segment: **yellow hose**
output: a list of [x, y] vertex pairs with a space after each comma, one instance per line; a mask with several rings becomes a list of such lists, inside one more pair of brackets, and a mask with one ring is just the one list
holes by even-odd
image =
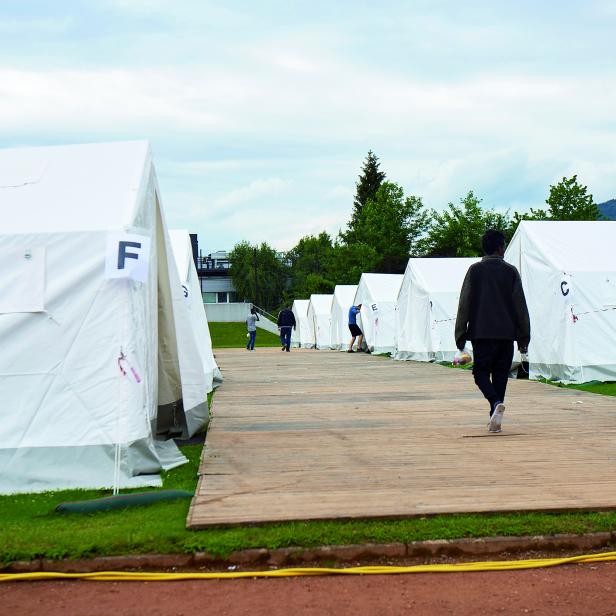
[[345, 575], [375, 575], [421, 573], [440, 573], [494, 571], [506, 571], [550, 567], [575, 563], [594, 563], [616, 561], [616, 552], [568, 557], [521, 560], [476, 562], [452, 564], [436, 564], [405, 566], [366, 566], [343, 568], [294, 568], [260, 571], [196, 572], [173, 573], [109, 571], [86, 573], [40, 572], [22, 573], [10, 573], [0, 574], [0, 582], [66, 579], [79, 579], [95, 581], [168, 581], [191, 580], [288, 577], [301, 576]]

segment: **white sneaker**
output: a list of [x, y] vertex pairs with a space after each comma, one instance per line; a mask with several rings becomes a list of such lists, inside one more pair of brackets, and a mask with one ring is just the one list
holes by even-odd
[[501, 428], [503, 416], [506, 408], [503, 403], [498, 403], [495, 407], [495, 409], [490, 419], [488, 426], [489, 432], [501, 432]]

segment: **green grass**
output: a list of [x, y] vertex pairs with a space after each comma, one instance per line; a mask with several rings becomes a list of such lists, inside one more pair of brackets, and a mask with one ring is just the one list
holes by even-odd
[[541, 382], [564, 388], [573, 389], [609, 396], [616, 396], [616, 382], [608, 382], [604, 383], [598, 382], [593, 382], [581, 384], [575, 384], [565, 385], [561, 383], [546, 380], [542, 378]]
[[[247, 341], [247, 332], [246, 325], [243, 323], [210, 322], [209, 325], [213, 348], [242, 348], [246, 347]], [[255, 344], [255, 347], [274, 347], [281, 346], [279, 337], [258, 327]]]
[[[601, 513], [591, 512], [561, 514], [529, 513], [498, 515], [453, 515], [397, 520], [313, 521], [188, 531], [185, 527], [189, 499], [157, 503], [146, 506], [89, 514], [59, 514], [52, 511], [59, 502], [100, 497], [109, 493], [101, 491], [63, 491], [53, 493], [0, 496], [0, 562], [38, 558], [79, 558], [108, 555], [156, 553], [190, 553], [205, 551], [224, 557], [234, 550], [249, 548], [308, 547], [373, 542], [405, 542], [430, 539], [448, 539], [502, 535], [506, 536], [611, 531], [616, 527], [616, 512]], [[194, 491], [201, 446], [193, 445], [181, 448], [191, 462], [164, 475], [164, 488]]]

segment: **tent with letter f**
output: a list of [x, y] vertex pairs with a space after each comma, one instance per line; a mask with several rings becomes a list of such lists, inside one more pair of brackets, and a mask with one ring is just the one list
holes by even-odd
[[[101, 144], [0, 150], [0, 202], [2, 209], [0, 248], [5, 273], [0, 279], [0, 333], [3, 343], [0, 373], [0, 493], [30, 492], [66, 488], [134, 487], [160, 484], [159, 472], [185, 461], [172, 440], [173, 436], [188, 436], [198, 425], [192, 406], [199, 407], [208, 395], [205, 375], [185, 368], [200, 359], [195, 340], [186, 330], [190, 323], [165, 223], [155, 172], [148, 142], [123, 142]], [[183, 402], [186, 387], [190, 387], [190, 405]]]

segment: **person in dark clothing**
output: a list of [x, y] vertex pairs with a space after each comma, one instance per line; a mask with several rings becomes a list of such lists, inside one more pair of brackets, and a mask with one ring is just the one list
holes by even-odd
[[296, 329], [296, 319], [291, 309], [285, 308], [278, 314], [277, 324], [280, 332], [280, 337], [283, 351], [290, 352], [292, 329]]
[[455, 329], [456, 347], [462, 350], [469, 339], [472, 343], [474, 356], [473, 373], [476, 384], [490, 404], [490, 421], [488, 426], [489, 432], [500, 432], [505, 407], [504, 402], [508, 376], [511, 366], [514, 352], [513, 341], [517, 341], [520, 352], [526, 354], [530, 339], [530, 320], [519, 272], [514, 266], [504, 261], [505, 238], [501, 231], [487, 230], [482, 239], [482, 245], [486, 256], [479, 262], [472, 265], [467, 272], [461, 291]]

